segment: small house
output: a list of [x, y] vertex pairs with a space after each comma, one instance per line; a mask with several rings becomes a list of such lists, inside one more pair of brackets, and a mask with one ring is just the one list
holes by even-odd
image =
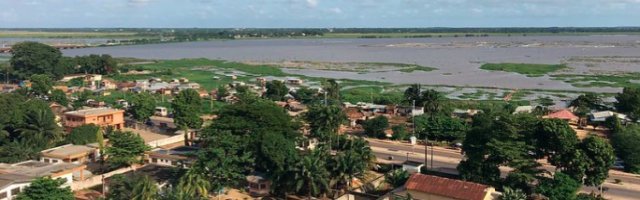
[[270, 189], [272, 182], [266, 178], [266, 176], [259, 173], [253, 173], [253, 174], [246, 177], [246, 180], [248, 184], [248, 190], [251, 196], [260, 197], [264, 196], [268, 196], [271, 190]]
[[[406, 171], [411, 174], [417, 173], [421, 173], [421, 169], [424, 165], [423, 163], [409, 160], [407, 160], [402, 164], [402, 168], [405, 172]], [[408, 155], [407, 156], [408, 158]]]
[[86, 145], [78, 145], [69, 144], [60, 146], [45, 150], [41, 151], [41, 156], [40, 161], [46, 163], [57, 163], [62, 162], [66, 163], [83, 164], [89, 162], [94, 162], [100, 156], [98, 148], [92, 146]]
[[154, 115], [159, 116], [165, 117], [168, 116], [168, 111], [166, 107], [155, 107], [154, 111]]

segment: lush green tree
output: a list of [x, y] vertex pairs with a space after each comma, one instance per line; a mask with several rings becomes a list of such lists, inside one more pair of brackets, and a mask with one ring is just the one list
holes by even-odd
[[173, 100], [172, 103], [172, 107], [174, 110], [174, 119], [176, 124], [182, 128], [186, 127], [191, 128], [201, 128], [203, 122], [201, 118], [200, 119], [201, 111], [202, 101], [197, 91], [192, 89], [182, 90]]
[[283, 134], [272, 132], [262, 133], [260, 147], [253, 154], [256, 160], [256, 169], [262, 172], [269, 173], [276, 171], [280, 171], [285, 170], [286, 167], [293, 164], [297, 159], [298, 154], [294, 140], [287, 138]]
[[66, 85], [70, 87], [84, 87], [86, 85], [85, 82], [85, 77], [76, 77], [78, 78], [74, 78], [68, 81]]
[[337, 186], [343, 185], [349, 187], [350, 182], [354, 177], [363, 178], [366, 170], [370, 168], [374, 163], [375, 159], [369, 146], [368, 145], [367, 141], [361, 138], [351, 139], [353, 138], [340, 137], [336, 150], [336, 155], [331, 157], [327, 162], [327, 167], [330, 172], [331, 176], [335, 181]]
[[404, 125], [395, 125], [391, 127], [393, 134], [392, 139], [395, 140], [407, 140], [409, 136], [409, 135]]
[[254, 160], [250, 151], [247, 151], [246, 137], [238, 135], [234, 135], [228, 131], [223, 131], [207, 128], [202, 135], [202, 147], [197, 156], [197, 162], [191, 167], [205, 173], [207, 178], [210, 182], [211, 189], [216, 191], [224, 187], [233, 186], [237, 186], [245, 177], [253, 167]]
[[580, 145], [580, 149], [584, 152], [586, 158], [588, 158], [587, 162], [588, 164], [585, 173], [586, 176], [584, 180], [584, 184], [590, 186], [600, 186], [608, 177], [608, 173], [609, 169], [613, 164], [615, 160], [615, 156], [613, 148], [607, 141], [598, 137], [592, 136], [583, 140]]
[[0, 162], [5, 163], [14, 163], [30, 159], [35, 159], [40, 155], [40, 151], [44, 148], [36, 148], [22, 141], [11, 141], [4, 144], [0, 146]]
[[116, 174], [108, 179], [107, 183], [108, 185], [108, 191], [106, 194], [106, 200], [127, 200], [133, 198], [133, 189], [136, 184], [136, 181], [140, 179], [140, 176], [135, 176], [136, 174], [132, 177], [127, 176], [122, 174]]
[[15, 200], [74, 200], [75, 198], [72, 191], [69, 187], [62, 187], [66, 180], [67, 179], [52, 179], [47, 177], [43, 177], [34, 180], [28, 187], [24, 188], [24, 191], [17, 196]]
[[579, 96], [575, 99], [570, 102], [569, 106], [573, 107], [578, 108], [578, 109], [583, 108], [586, 110], [597, 110], [601, 108], [602, 102], [602, 98], [598, 95], [594, 93], [587, 93]]
[[148, 120], [148, 118], [154, 114], [155, 106], [155, 101], [152, 96], [148, 93], [142, 93], [134, 95], [131, 101], [131, 106], [129, 110], [129, 111], [136, 120], [140, 121], [144, 121]]
[[113, 166], [128, 166], [137, 163], [141, 163], [141, 157], [144, 153], [146, 151], [150, 150], [150, 148], [139, 135], [131, 132], [123, 132], [117, 131], [109, 135], [109, 141], [111, 145], [105, 149], [105, 155], [107, 158], [107, 162]]
[[54, 115], [50, 109], [41, 107], [34, 110], [30, 110], [27, 114], [25, 119], [25, 123], [18, 129], [20, 133], [20, 139], [37, 148], [44, 149], [53, 145], [62, 139], [62, 131], [55, 121]]
[[549, 178], [541, 179], [540, 183], [536, 189], [536, 192], [543, 195], [551, 200], [572, 200], [576, 198], [576, 194], [581, 185], [579, 182], [567, 175], [560, 172], [555, 173], [553, 179]]
[[618, 156], [624, 161], [625, 165], [625, 170], [634, 173], [640, 173], [640, 154], [637, 152], [640, 152], [640, 125], [631, 125], [624, 128], [620, 131], [613, 134], [612, 143], [615, 149]]
[[100, 74], [106, 75], [111, 73], [116, 72], [118, 64], [116, 60], [109, 55], [105, 54], [99, 55], [92, 54], [87, 56], [79, 56], [74, 58], [76, 64], [80, 66], [80, 71], [85, 73]]
[[296, 100], [301, 102], [305, 104], [310, 104], [318, 100], [317, 98], [318, 90], [311, 89], [307, 87], [301, 87], [296, 90], [296, 91], [292, 93], [292, 95]]
[[338, 102], [340, 101], [340, 87], [338, 82], [334, 79], [329, 79], [323, 83], [323, 88], [326, 93], [326, 97], [330, 100], [332, 100]]
[[285, 96], [289, 93], [289, 90], [283, 81], [277, 80], [272, 80], [274, 81], [267, 82], [266, 85], [266, 91], [264, 95], [267, 98], [276, 101], [283, 101]]
[[102, 133], [97, 125], [91, 124], [86, 124], [88, 125], [84, 125], [74, 128], [66, 138], [66, 141], [73, 144], [79, 145], [83, 145], [96, 142], [98, 141], [98, 135], [101, 135]]
[[134, 173], [129, 175], [118, 174], [110, 177], [107, 183], [109, 189], [106, 195], [106, 200], [155, 200], [158, 196], [159, 191], [156, 182], [146, 175]]
[[59, 89], [56, 89], [52, 91], [50, 96], [49, 99], [50, 101], [55, 102], [65, 107], [69, 105], [69, 103], [68, 99], [66, 95], [63, 91]]
[[209, 192], [211, 185], [209, 181], [207, 180], [206, 173], [197, 168], [190, 168], [184, 175], [180, 177], [179, 182], [177, 186], [178, 194], [178, 199], [182, 200], [197, 199], [205, 199], [209, 196]]
[[313, 196], [317, 197], [325, 193], [329, 190], [329, 184], [330, 174], [326, 168], [326, 157], [328, 156], [326, 150], [315, 150], [306, 155], [303, 156], [300, 161], [295, 164], [289, 173], [293, 180], [294, 190], [298, 193], [305, 194], [309, 197]]
[[374, 118], [369, 120], [364, 121], [362, 125], [365, 132], [368, 136], [372, 137], [383, 138], [386, 136], [385, 131], [388, 127], [389, 123], [387, 118], [383, 116], [378, 116]]
[[326, 139], [326, 137], [321, 137], [325, 134], [333, 135], [337, 133], [341, 125], [347, 122], [347, 116], [339, 106], [332, 105], [326, 106], [318, 105], [309, 107], [308, 111], [304, 116], [305, 120], [309, 123], [311, 130], [312, 134], [323, 139]]
[[93, 93], [89, 90], [84, 90], [84, 91], [77, 93], [76, 94], [76, 100], [72, 102], [72, 104], [73, 108], [77, 110], [80, 109], [87, 104], [87, 100], [93, 98]]
[[219, 86], [221, 87], [218, 87], [216, 91], [217, 91], [216, 94], [217, 100], [222, 100], [222, 98], [228, 96], [229, 94], [229, 93], [228, 89], [224, 86]]
[[500, 175], [499, 166], [509, 166], [515, 169], [516, 174], [511, 177], [509, 182], [513, 185], [527, 185], [531, 177], [535, 177], [538, 171], [534, 170], [537, 166], [533, 156], [526, 154], [533, 147], [526, 142], [528, 131], [523, 125], [528, 123], [520, 123], [519, 117], [506, 113], [485, 112], [474, 116], [472, 129], [467, 133], [462, 148], [466, 158], [457, 167], [460, 174], [463, 179], [484, 183], [498, 185], [502, 182]]
[[527, 200], [527, 194], [521, 190], [519, 189], [514, 189], [507, 187], [505, 187], [501, 197], [500, 196], [500, 200]]
[[612, 132], [615, 133], [621, 130], [622, 130], [623, 126], [620, 121], [620, 120], [617, 115], [615, 115], [605, 119], [605, 122], [602, 124]]
[[415, 105], [418, 106], [422, 106], [424, 105], [424, 101], [422, 97], [421, 88], [422, 87], [418, 84], [412, 84], [411, 86], [407, 88], [404, 92], [404, 101], [407, 103], [412, 104], [415, 100]]
[[133, 196], [130, 200], [155, 200], [158, 195], [158, 188], [157, 183], [148, 176], [144, 175], [146, 176], [141, 176], [139, 180], [134, 184], [131, 192], [132, 192]]
[[397, 169], [385, 174], [384, 182], [388, 184], [394, 188], [400, 187], [404, 185], [408, 180], [410, 176], [410, 174], [406, 171], [401, 169]]
[[14, 70], [13, 74], [19, 79], [27, 79], [35, 74], [41, 74], [56, 77], [61, 77], [65, 73], [58, 73], [56, 69], [59, 65], [62, 54], [60, 51], [48, 45], [35, 42], [20, 42], [12, 46], [12, 55], [10, 62]]
[[434, 115], [438, 113], [441, 109], [441, 105], [444, 98], [442, 94], [436, 90], [430, 89], [422, 92], [423, 105], [421, 106], [424, 106], [425, 113], [427, 113], [431, 115]]
[[629, 88], [625, 87], [622, 93], [620, 93], [615, 97], [617, 101], [615, 104], [616, 109], [621, 112], [626, 114], [632, 119], [636, 120], [640, 119], [640, 88]]
[[36, 95], [48, 95], [49, 93], [52, 89], [53, 83], [51, 79], [48, 75], [42, 74], [33, 74], [35, 75], [31, 75], [30, 80], [32, 84], [31, 89], [32, 92]]
[[447, 141], [451, 142], [454, 141], [462, 141], [464, 138], [468, 129], [465, 121], [464, 120], [443, 115], [435, 115], [433, 116], [417, 116], [415, 120], [416, 126], [417, 131], [420, 137], [418, 138], [425, 138], [426, 135], [430, 140]]
[[579, 142], [579, 141], [575, 132], [566, 121], [558, 119], [545, 119], [540, 121], [537, 126], [536, 135], [537, 146], [540, 151], [539, 154], [548, 156], [550, 163], [561, 169], [567, 167], [571, 166], [571, 160]]

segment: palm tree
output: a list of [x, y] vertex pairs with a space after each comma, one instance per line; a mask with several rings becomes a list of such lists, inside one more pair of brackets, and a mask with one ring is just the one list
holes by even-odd
[[421, 86], [418, 84], [414, 84], [405, 90], [404, 94], [405, 102], [410, 103], [412, 103], [414, 100], [416, 104], [417, 105], [422, 105], [423, 103], [421, 92]]
[[155, 200], [158, 194], [158, 188], [155, 181], [151, 180], [148, 176], [142, 176], [135, 184], [133, 187], [132, 192], [134, 195], [131, 200]]
[[26, 142], [31, 145], [39, 147], [47, 147], [51, 145], [56, 143], [61, 137], [61, 131], [59, 126], [55, 123], [53, 113], [49, 110], [43, 110], [45, 109], [32, 112], [26, 115], [26, 122], [24, 126], [18, 129], [21, 134], [20, 139]]
[[323, 88], [325, 90], [327, 97], [327, 98], [332, 99], [338, 101], [340, 100], [340, 96], [339, 93], [340, 87], [338, 83], [335, 79], [330, 79], [326, 81]]
[[208, 192], [211, 187], [210, 182], [206, 179], [205, 174], [196, 168], [191, 168], [181, 177], [177, 186], [178, 193], [179, 199], [195, 199], [206, 198], [209, 196]]
[[423, 106], [424, 106], [426, 112], [430, 113], [431, 117], [432, 116], [440, 110], [442, 98], [443, 98], [441, 94], [438, 91], [431, 89], [423, 92], [422, 93], [422, 98], [424, 102]]
[[520, 189], [513, 189], [505, 186], [503, 194], [500, 198], [500, 200], [525, 200], [527, 199], [527, 195]]
[[330, 175], [326, 168], [325, 158], [326, 151], [322, 150], [314, 150], [309, 154], [304, 156], [301, 160], [292, 170], [293, 179], [296, 192], [305, 192], [309, 199], [311, 199], [311, 196], [317, 196], [329, 190], [329, 186], [328, 182]]

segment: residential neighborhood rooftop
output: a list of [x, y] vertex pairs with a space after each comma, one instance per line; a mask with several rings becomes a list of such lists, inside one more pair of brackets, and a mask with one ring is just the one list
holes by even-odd
[[28, 177], [38, 177], [47, 176], [59, 173], [65, 171], [69, 170], [73, 170], [83, 166], [83, 165], [68, 163], [58, 163], [54, 164], [37, 161], [31, 160], [13, 164], [0, 163], [0, 173], [7, 173], [20, 175]]
[[66, 112], [65, 114], [67, 115], [84, 116], [103, 115], [121, 112], [125, 112], [122, 110], [110, 108], [88, 108], [90, 109], [85, 109], [81, 110]]
[[56, 157], [60, 157], [64, 158], [80, 154], [84, 154], [89, 153], [95, 151], [95, 148], [90, 147], [85, 145], [79, 145], [67, 144], [69, 145], [65, 145], [45, 150], [41, 151], [42, 154], [48, 156]]
[[480, 200], [484, 199], [487, 190], [491, 186], [476, 183], [463, 181], [459, 180], [451, 179], [428, 175], [418, 174], [413, 174], [405, 184], [406, 189], [426, 193], [433, 194], [454, 199], [467, 200]]

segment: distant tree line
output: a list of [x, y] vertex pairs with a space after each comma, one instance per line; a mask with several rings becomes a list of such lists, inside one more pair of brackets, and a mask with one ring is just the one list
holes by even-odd
[[62, 78], [65, 75], [77, 73], [90, 73], [106, 75], [117, 71], [117, 61], [109, 55], [95, 55], [71, 57], [63, 57], [61, 51], [57, 49], [45, 44], [34, 42], [21, 42], [12, 46], [12, 56], [10, 60], [10, 66], [9, 70], [11, 80], [23, 80], [28, 79], [33, 75], [45, 75], [55, 80]]

